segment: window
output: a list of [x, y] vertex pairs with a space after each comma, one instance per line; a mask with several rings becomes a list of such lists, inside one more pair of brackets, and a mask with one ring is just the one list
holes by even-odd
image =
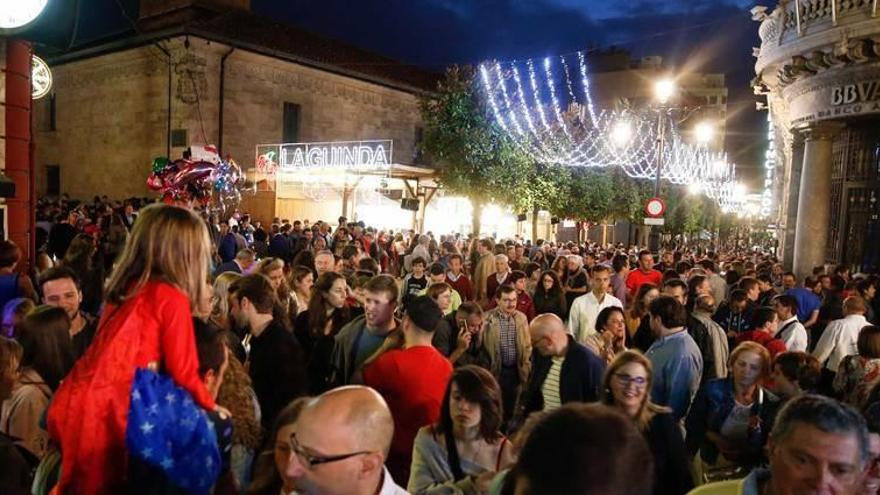
[[422, 145], [424, 136], [424, 128], [420, 126], [416, 126], [414, 132], [414, 145], [413, 164], [420, 165], [424, 164], [425, 160], [424, 154], [422, 149]]
[[300, 105], [294, 103], [286, 102], [283, 105], [283, 116], [282, 143], [295, 143], [299, 142], [300, 121]]
[[56, 96], [53, 92], [49, 97], [48, 106], [49, 104], [48, 115], [48, 131], [56, 131]]
[[175, 129], [171, 131], [171, 147], [186, 147], [188, 142], [186, 129]]
[[60, 165], [45, 165], [46, 177], [46, 196], [59, 196], [61, 191], [60, 182]]

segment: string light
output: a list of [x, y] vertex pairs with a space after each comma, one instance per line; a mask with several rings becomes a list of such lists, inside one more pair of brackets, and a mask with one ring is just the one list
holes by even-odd
[[[658, 163], [662, 163], [661, 179], [677, 185], [684, 185], [715, 200], [723, 207], [734, 209], [742, 202], [735, 180], [735, 165], [729, 163], [725, 153], [710, 151], [705, 145], [692, 145], [683, 139], [673, 118], [667, 113], [659, 117], [666, 119], [663, 138], [665, 143], [662, 156], [658, 156], [656, 143], [659, 138], [656, 111], [651, 109], [616, 111], [597, 109], [592, 97], [585, 52], [579, 50], [577, 54], [578, 74], [582, 97], [575, 89], [575, 80], [565, 55], [559, 57], [559, 68], [555, 68], [552, 57], [542, 58], [543, 73], [540, 77], [533, 59], [502, 63], [497, 61], [480, 65], [482, 85], [494, 117], [501, 128], [528, 149], [540, 163], [580, 167], [618, 167], [631, 177], [639, 179], [655, 179]], [[769, 196], [772, 183], [771, 168], [768, 164], [764, 196]], [[527, 98], [527, 91], [520, 72], [527, 74], [531, 98]], [[548, 98], [555, 121], [551, 123], [546, 110]], [[557, 81], [566, 88], [561, 93], [557, 91]], [[704, 137], [710, 133], [707, 127], [699, 133]], [[666, 84], [658, 84], [661, 89], [668, 89]], [[663, 96], [670, 97], [669, 91], [664, 91]]]

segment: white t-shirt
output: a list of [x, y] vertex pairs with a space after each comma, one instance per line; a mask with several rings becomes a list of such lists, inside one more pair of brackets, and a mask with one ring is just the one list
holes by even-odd
[[799, 351], [806, 352], [808, 345], [808, 336], [805, 327], [798, 320], [797, 315], [779, 324], [779, 330], [775, 337], [783, 341], [788, 351]]

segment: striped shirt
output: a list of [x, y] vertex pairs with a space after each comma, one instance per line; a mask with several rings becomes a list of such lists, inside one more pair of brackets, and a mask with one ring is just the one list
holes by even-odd
[[509, 316], [504, 313], [499, 311], [498, 316], [500, 333], [499, 337], [500, 343], [500, 354], [502, 367], [513, 367], [517, 366], [517, 361], [516, 322], [514, 316]]
[[544, 402], [544, 411], [549, 411], [558, 408], [562, 405], [560, 393], [560, 378], [561, 370], [565, 357], [553, 357], [551, 366], [541, 388]]

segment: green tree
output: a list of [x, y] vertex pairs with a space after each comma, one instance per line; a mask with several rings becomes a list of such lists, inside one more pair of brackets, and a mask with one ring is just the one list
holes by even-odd
[[448, 69], [436, 92], [420, 98], [420, 108], [425, 127], [421, 147], [437, 164], [439, 183], [449, 192], [469, 198], [473, 206], [472, 226], [474, 235], [480, 233], [480, 213], [486, 203], [499, 203], [524, 211], [539, 203], [548, 203], [553, 192], [551, 184], [542, 177], [523, 145], [515, 141], [490, 119], [486, 102], [474, 83], [474, 68], [454, 66]]

